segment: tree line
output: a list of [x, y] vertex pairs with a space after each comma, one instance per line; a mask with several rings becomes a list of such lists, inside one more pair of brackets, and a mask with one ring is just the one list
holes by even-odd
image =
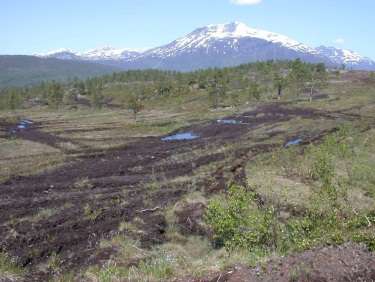
[[47, 106], [53, 109], [57, 109], [64, 106], [75, 107], [80, 104], [95, 108], [100, 108], [107, 105], [115, 93], [123, 105], [134, 113], [135, 119], [138, 112], [142, 110], [145, 102], [162, 97], [189, 95], [190, 92], [199, 91], [206, 93], [211, 108], [219, 108], [223, 100], [229, 98], [231, 104], [236, 105], [240, 103], [239, 95], [248, 95], [249, 101], [261, 99], [264, 93], [272, 93], [281, 100], [286, 90], [291, 93], [299, 95], [308, 93], [310, 101], [313, 97], [314, 93], [323, 88], [327, 83], [328, 74], [324, 64], [311, 64], [305, 63], [300, 60], [294, 61], [274, 61], [246, 64], [235, 67], [219, 69], [208, 69], [185, 73], [170, 71], [148, 70], [137, 70], [120, 72], [84, 80], [73, 79], [65, 82], [49, 81], [30, 87], [0, 89], [0, 109], [12, 110], [34, 104]]

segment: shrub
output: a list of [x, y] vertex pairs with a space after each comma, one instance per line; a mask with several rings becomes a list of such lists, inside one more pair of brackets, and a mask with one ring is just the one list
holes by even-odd
[[319, 149], [316, 151], [315, 162], [313, 163], [312, 170], [312, 175], [314, 179], [321, 181], [324, 187], [331, 186], [334, 175], [334, 168], [332, 160], [332, 158], [328, 152], [325, 152], [327, 151], [323, 149]]
[[273, 241], [273, 233], [274, 213], [273, 209], [265, 208], [261, 209], [256, 206], [255, 197], [254, 193], [247, 191], [243, 187], [232, 186], [224, 202], [217, 200], [212, 201], [209, 205], [206, 214], [206, 221], [211, 226], [213, 233], [213, 242], [216, 247], [220, 247], [224, 246], [229, 251], [238, 248], [245, 248], [249, 250], [266, 246], [272, 245]]
[[[356, 212], [351, 206], [347, 191], [350, 181], [336, 173], [335, 161], [345, 161], [354, 156], [351, 143], [347, 142], [348, 129], [342, 127], [338, 132], [326, 138], [323, 143], [317, 146], [311, 144], [306, 155], [303, 159], [308, 165], [308, 169], [315, 180], [320, 184], [314, 189], [309, 206], [302, 215], [294, 216], [278, 221], [279, 207], [270, 203], [277, 201], [268, 199], [268, 206], [257, 207], [256, 202], [256, 195], [242, 187], [232, 186], [224, 199], [211, 201], [208, 207], [205, 218], [212, 231], [213, 244], [217, 247], [225, 247], [229, 252], [239, 248], [251, 251], [262, 249], [267, 252], [275, 250], [284, 254], [291, 251], [306, 250], [318, 245], [338, 245], [350, 240], [365, 243], [371, 251], [375, 249], [375, 237], [368, 234], [375, 222], [375, 212]], [[294, 155], [292, 151], [278, 153], [284, 158], [279, 166], [284, 167], [284, 162], [289, 163]]]

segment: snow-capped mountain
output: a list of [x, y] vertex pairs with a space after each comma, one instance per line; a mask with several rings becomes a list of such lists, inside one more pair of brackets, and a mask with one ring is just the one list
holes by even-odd
[[124, 60], [136, 57], [140, 54], [138, 51], [129, 49], [118, 49], [110, 47], [107, 46], [107, 47], [95, 49], [90, 50], [86, 52], [80, 54], [81, 57], [87, 60]]
[[70, 49], [62, 48], [57, 50], [56, 50], [43, 54], [35, 54], [35, 56], [43, 58], [54, 58], [64, 60], [79, 60], [80, 58], [77, 53], [76, 53]]
[[77, 60], [92, 61], [117, 66], [123, 69], [142, 69], [149, 68], [185, 71], [215, 67], [224, 67], [259, 61], [276, 60], [291, 60], [299, 58], [304, 61], [313, 63], [322, 62], [330, 66], [340, 66], [344, 63], [348, 68], [357, 69], [375, 70], [375, 62], [354, 52], [330, 47], [323, 47], [313, 48], [283, 35], [249, 27], [245, 24], [238, 22], [234, 22], [225, 24], [211, 25], [199, 28], [188, 34], [163, 46], [151, 49], [144, 52], [126, 49], [118, 49], [107, 47], [91, 50], [81, 53], [74, 52], [68, 49], [64, 49], [42, 55], [41, 57], [55, 58], [67, 60]]
[[201, 28], [199, 28], [186, 36], [176, 40], [169, 44], [158, 48], [153, 49], [145, 53], [144, 55], [152, 54], [163, 57], [171, 57], [186, 52], [193, 52], [199, 49], [204, 49], [208, 54], [211, 48], [215, 50], [215, 44], [219, 41], [225, 41], [230, 48], [239, 50], [240, 46], [240, 40], [245, 39], [254, 39], [261, 40], [294, 50], [294, 51], [315, 54], [316, 52], [314, 49], [307, 46], [285, 36], [278, 34], [262, 30], [251, 28], [244, 24], [239, 22], [235, 22], [227, 24], [211, 25]]
[[129, 49], [121, 48], [123, 49], [117, 49], [112, 47], [106, 46], [107, 47], [92, 49], [81, 53], [73, 51], [69, 49], [57, 49], [59, 50], [49, 52], [45, 54], [38, 54], [37, 56], [41, 57], [50, 58], [55, 58], [65, 60], [79, 60], [94, 61], [117, 60], [127, 60], [135, 57], [140, 54], [138, 51]]
[[375, 62], [369, 58], [361, 56], [361, 55], [353, 51], [344, 49], [340, 49], [332, 47], [321, 46], [315, 49], [322, 55], [329, 58], [333, 62], [338, 65], [345, 65], [349, 69], [375, 70]]
[[305, 61], [312, 62], [321, 62], [330, 63], [325, 57], [321, 57], [316, 50], [294, 40], [282, 35], [262, 30], [251, 28], [244, 24], [239, 22], [227, 23], [229, 24], [209, 25], [195, 30], [184, 37], [178, 39], [166, 45], [146, 51], [135, 58], [127, 65], [131, 68], [150, 68], [169, 69], [185, 71], [214, 67], [223, 67], [258, 61], [277, 60], [290, 60], [300, 58]]

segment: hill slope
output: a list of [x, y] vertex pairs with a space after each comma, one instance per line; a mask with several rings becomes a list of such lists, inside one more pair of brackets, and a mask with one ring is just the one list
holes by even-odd
[[25, 56], [17, 55], [15, 56], [0, 56], [0, 87], [16, 86], [20, 86], [34, 84], [47, 80], [63, 80], [76, 77], [81, 78], [85, 78], [110, 73], [120, 69], [115, 67], [102, 65], [100, 64], [87, 62], [66, 60], [61, 60], [53, 58], [40, 58], [33, 56]]
[[345, 65], [348, 69], [359, 70], [375, 70], [375, 62], [369, 58], [361, 56], [361, 55], [353, 51], [349, 50], [332, 47], [321, 46], [315, 49], [322, 55], [330, 59], [334, 64], [340, 65]]
[[165, 45], [142, 52], [126, 49], [118, 49], [107, 47], [80, 53], [65, 49], [40, 55], [42, 57], [56, 58], [70, 60], [94, 61], [108, 65], [118, 66], [124, 69], [144, 69], [148, 68], [183, 71], [188, 71], [216, 67], [225, 67], [258, 61], [279, 60], [293, 60], [299, 58], [306, 62], [313, 63], [322, 62], [329, 66], [341, 67], [344, 63], [349, 69], [368, 70], [375, 70], [375, 62], [352, 51], [322, 46], [317, 48], [313, 48], [283, 35], [259, 29], [252, 28], [240, 22], [234, 22], [225, 24], [211, 25], [199, 28], [188, 34]]

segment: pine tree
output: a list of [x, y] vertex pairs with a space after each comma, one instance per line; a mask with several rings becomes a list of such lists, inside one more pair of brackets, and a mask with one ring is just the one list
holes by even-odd
[[251, 82], [249, 86], [249, 90], [248, 91], [249, 95], [249, 99], [251, 100], [255, 99], [255, 100], [259, 101], [261, 97], [261, 87], [259, 83], [255, 82]]
[[306, 84], [309, 80], [309, 70], [308, 65], [304, 63], [299, 59], [297, 59], [290, 64], [290, 69], [291, 69], [288, 75], [288, 81], [290, 86], [294, 92], [297, 96], [301, 94], [304, 90], [306, 86]]
[[96, 82], [96, 84], [92, 85], [91, 89], [90, 90], [91, 106], [95, 108], [100, 109], [103, 107], [104, 102], [103, 87], [101, 83], [100, 82]]
[[7, 106], [10, 110], [14, 110], [20, 107], [21, 103], [21, 99], [20, 94], [16, 89], [12, 89], [8, 95], [8, 106]]
[[282, 93], [284, 89], [287, 85], [287, 79], [278, 73], [275, 73], [274, 76], [273, 81], [273, 85], [274, 87], [277, 91], [277, 96], [279, 100], [281, 99], [282, 95]]
[[137, 114], [141, 111], [143, 110], [144, 106], [141, 99], [135, 95], [131, 95], [127, 103], [128, 109], [133, 112], [134, 120], [137, 121]]
[[309, 83], [309, 89], [310, 87], [309, 98], [310, 102], [312, 101], [314, 92], [316, 89], [323, 88], [327, 83], [327, 73], [325, 65], [322, 63], [319, 64], [311, 66], [309, 72], [308, 71]]
[[47, 95], [48, 105], [53, 108], [58, 108], [61, 104], [63, 100], [63, 96], [64, 94], [62, 85], [54, 81], [52, 81], [47, 88]]
[[216, 71], [216, 73], [214, 74], [212, 79], [209, 79], [208, 84], [208, 93], [211, 106], [215, 109], [219, 108], [220, 100], [226, 96], [227, 81], [222, 71]]

